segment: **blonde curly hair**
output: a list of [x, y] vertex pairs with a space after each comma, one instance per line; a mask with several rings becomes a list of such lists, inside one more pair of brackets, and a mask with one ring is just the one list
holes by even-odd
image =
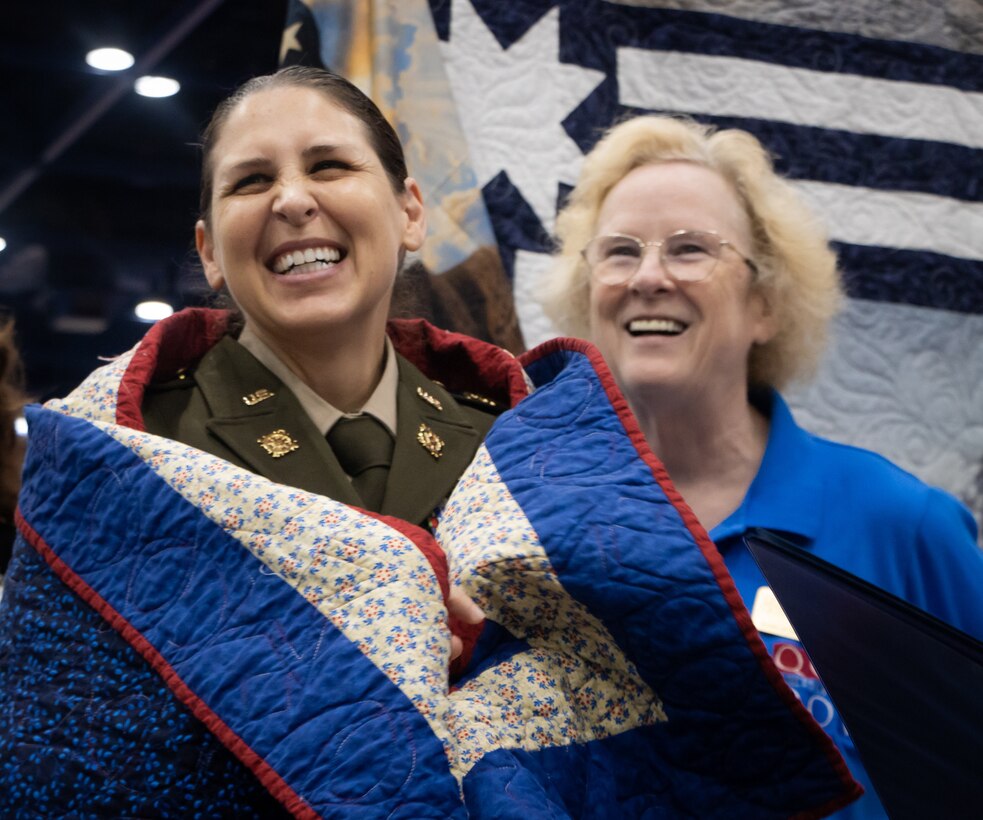
[[753, 233], [750, 255], [759, 270], [753, 285], [765, 299], [774, 318], [777, 331], [772, 339], [751, 349], [748, 366], [750, 384], [780, 388], [792, 381], [812, 376], [825, 344], [828, 323], [842, 302], [842, 288], [835, 255], [829, 246], [826, 228], [787, 181], [776, 174], [770, 156], [760, 142], [748, 132], [734, 129], [718, 130], [685, 118], [652, 115], [633, 118], [611, 128], [585, 159], [579, 180], [557, 222], [558, 251], [544, 289], [543, 304], [547, 314], [565, 334], [590, 338], [588, 314], [590, 277], [580, 251], [593, 236], [600, 207], [614, 186], [632, 170], [645, 165], [671, 161], [689, 161], [716, 171], [733, 186], [749, 217]]

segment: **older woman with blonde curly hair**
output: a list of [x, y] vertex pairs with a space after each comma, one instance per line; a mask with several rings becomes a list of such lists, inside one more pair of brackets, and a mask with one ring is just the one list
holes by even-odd
[[576, 336], [590, 336], [590, 267], [581, 251], [593, 234], [601, 207], [611, 190], [633, 170], [658, 163], [683, 162], [715, 172], [733, 188], [747, 212], [755, 256], [755, 287], [769, 303], [775, 327], [775, 336], [751, 350], [748, 366], [750, 382], [780, 387], [812, 373], [822, 351], [828, 322], [839, 306], [842, 294], [835, 256], [829, 247], [824, 228], [791, 186], [774, 172], [771, 159], [755, 136], [740, 130], [716, 131], [688, 120], [648, 115], [630, 120], [611, 130], [591, 154], [578, 183], [559, 219], [556, 232], [562, 242], [548, 287], [547, 310], [563, 331]]
[[556, 225], [560, 244], [545, 309], [564, 332], [593, 340], [603, 354], [650, 447], [667, 468], [675, 486], [716, 543], [778, 667], [843, 752], [852, 773], [867, 786], [867, 796], [842, 812], [843, 817], [885, 817], [849, 736], [791, 632], [767, 634], [759, 617], [771, 593], [742, 539], [754, 526], [778, 531], [816, 555], [903, 598], [983, 639], [983, 561], [972, 516], [959, 502], [872, 453], [817, 438], [798, 427], [777, 390], [812, 373], [821, 354], [829, 322], [841, 299], [840, 277], [824, 228], [789, 183], [776, 174], [768, 153], [754, 136], [740, 130], [719, 130], [677, 117], [643, 116], [615, 125], [586, 158], [580, 179]]

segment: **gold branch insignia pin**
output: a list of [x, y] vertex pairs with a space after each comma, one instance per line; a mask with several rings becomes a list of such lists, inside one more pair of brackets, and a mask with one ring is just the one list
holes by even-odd
[[277, 429], [257, 439], [257, 443], [259, 443], [268, 454], [274, 458], [280, 458], [300, 448], [299, 445], [284, 429]]
[[420, 444], [435, 460], [441, 457], [445, 443], [428, 425], [421, 423], [417, 433], [417, 440]]

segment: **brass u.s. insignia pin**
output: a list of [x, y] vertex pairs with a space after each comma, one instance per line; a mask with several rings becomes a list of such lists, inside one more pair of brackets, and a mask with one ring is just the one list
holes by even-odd
[[418, 386], [416, 390], [418, 396], [426, 402], [440, 411], [444, 410], [440, 401], [440, 400]]
[[280, 458], [300, 448], [299, 445], [284, 429], [277, 429], [257, 439], [257, 443], [259, 443], [268, 454], [274, 458]]
[[262, 388], [242, 398], [242, 401], [248, 406], [253, 406], [274, 396], [275, 394], [266, 388]]
[[435, 459], [440, 459], [445, 443], [428, 425], [421, 423], [417, 433], [417, 440], [430, 455]]

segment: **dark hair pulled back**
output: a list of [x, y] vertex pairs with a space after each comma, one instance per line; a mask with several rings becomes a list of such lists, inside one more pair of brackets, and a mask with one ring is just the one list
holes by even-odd
[[403, 148], [395, 130], [372, 100], [348, 80], [323, 68], [297, 65], [283, 68], [271, 74], [255, 77], [242, 84], [217, 106], [201, 137], [202, 163], [199, 210], [201, 219], [208, 221], [213, 190], [214, 148], [229, 117], [238, 104], [253, 94], [270, 89], [289, 87], [306, 88], [318, 91], [362, 123], [370, 144], [378, 157], [389, 179], [394, 192], [398, 194], [405, 191], [405, 180], [408, 175]]

